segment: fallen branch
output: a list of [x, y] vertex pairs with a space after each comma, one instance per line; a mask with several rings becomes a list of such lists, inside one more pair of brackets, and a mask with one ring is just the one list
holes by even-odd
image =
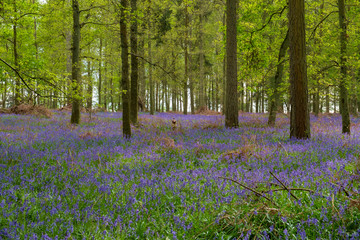
[[290, 195], [298, 201], [300, 200], [293, 194], [291, 192], [286, 186], [286, 185], [281, 182], [270, 170], [270, 174], [284, 187], [290, 194]]
[[278, 206], [275, 202], [266, 196], [255, 190], [243, 184], [236, 180], [224, 177], [219, 177], [219, 178], [232, 181], [233, 182], [250, 191], [251, 191], [257, 195], [262, 197], [271, 202], [275, 205]]
[[267, 191], [268, 192], [273, 191], [271, 192], [284, 191], [291, 191], [289, 190], [298, 191], [308, 191], [306, 192], [316, 193], [316, 192], [310, 189], [300, 188], [288, 188], [286, 189], [283, 188], [279, 189], [275, 189]]

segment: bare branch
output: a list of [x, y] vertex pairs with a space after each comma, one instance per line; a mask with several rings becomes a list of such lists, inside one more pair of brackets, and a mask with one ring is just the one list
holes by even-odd
[[333, 11], [329, 13], [321, 20], [320, 21], [315, 27], [310, 35], [309, 40], [314, 38], [315, 37], [315, 33], [317, 29], [328, 17], [334, 13], [338, 13], [338, 11]]
[[102, 5], [100, 6], [90, 6], [89, 8], [85, 9], [79, 11], [80, 13], [89, 11], [95, 9], [101, 8], [102, 10], [105, 6], [106, 8], [106, 5]]
[[277, 206], [277, 204], [272, 200], [266, 196], [255, 190], [243, 184], [236, 180], [224, 177], [219, 177], [219, 178], [232, 181], [233, 182], [250, 191], [261, 197], [262, 197], [271, 202], [275, 205]]
[[284, 183], [282, 183], [270, 170], [270, 174], [281, 184], [284, 188], [285, 189], [289, 192], [292, 197], [298, 201], [300, 200], [293, 194], [291, 192], [286, 186]]

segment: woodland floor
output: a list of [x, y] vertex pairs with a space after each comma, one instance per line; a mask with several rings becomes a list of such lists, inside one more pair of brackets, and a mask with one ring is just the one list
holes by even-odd
[[[239, 114], [240, 129], [224, 129], [224, 116], [187, 115], [160, 113], [154, 116], [139, 114], [140, 126], [132, 129], [133, 138], [126, 142], [121, 135], [121, 113], [96, 113], [91, 116], [83, 114], [82, 123], [76, 127], [69, 124], [70, 113], [55, 111], [50, 118], [10, 114], [0, 114], [0, 239], [360, 239], [360, 159], [360, 118], [352, 118], [352, 135], [341, 135], [341, 117], [337, 115], [311, 116], [311, 140], [289, 140], [289, 122], [286, 115], [278, 116], [276, 127], [267, 127], [267, 114]], [[172, 130], [171, 118], [177, 119], [177, 128]]]

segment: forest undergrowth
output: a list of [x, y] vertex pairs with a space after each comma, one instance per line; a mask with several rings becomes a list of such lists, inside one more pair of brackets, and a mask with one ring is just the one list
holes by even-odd
[[[352, 118], [351, 136], [341, 134], [341, 117], [337, 115], [311, 116], [312, 139], [308, 140], [289, 140], [289, 121], [286, 115], [279, 116], [275, 127], [267, 127], [267, 114], [239, 114], [239, 129], [225, 129], [223, 115], [184, 115], [171, 113], [160, 113], [153, 116], [140, 113], [138, 126], [132, 128], [133, 136], [128, 142], [121, 135], [121, 113], [95, 113], [90, 117], [84, 113], [82, 123], [77, 126], [69, 125], [69, 113], [55, 111], [51, 118], [8, 114], [0, 114], [0, 239], [360, 239], [360, 119]], [[172, 126], [173, 117], [177, 122], [176, 127]]]

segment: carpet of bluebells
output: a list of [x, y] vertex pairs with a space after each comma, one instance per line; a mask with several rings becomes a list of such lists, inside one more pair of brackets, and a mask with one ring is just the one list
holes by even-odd
[[[139, 114], [139, 126], [132, 128], [133, 136], [128, 142], [122, 138], [121, 113], [97, 113], [91, 117], [83, 113], [81, 125], [75, 127], [69, 124], [69, 113], [55, 112], [53, 118], [43, 118], [4, 114], [0, 114], [0, 239], [360, 239], [360, 175], [360, 119], [352, 118], [352, 132], [350, 136], [341, 134], [341, 119], [339, 115], [323, 115], [319, 117], [311, 117], [312, 140], [289, 140], [289, 121], [286, 115], [279, 116], [275, 127], [267, 127], [267, 114], [239, 114], [239, 129], [224, 129], [224, 116], [185, 115], [164, 113], [154, 115]], [[175, 130], [171, 123], [172, 117], [178, 121]]]

